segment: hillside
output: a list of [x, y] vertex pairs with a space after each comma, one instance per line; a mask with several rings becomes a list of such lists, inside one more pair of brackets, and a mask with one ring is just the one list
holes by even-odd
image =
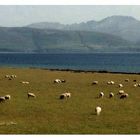
[[[48, 22], [35, 23], [28, 26], [28, 27], [32, 28], [49, 29], [69, 30], [89, 31], [94, 31], [98, 32], [111, 34], [114, 35], [119, 36], [124, 39], [130, 41], [134, 42], [135, 43], [139, 41], [140, 41], [140, 21], [132, 17], [128, 16], [112, 16], [101, 20], [102, 21], [98, 21], [92, 20], [87, 22], [83, 22], [78, 24], [65, 25], [58, 23], [53, 23], [53, 24]], [[51, 26], [49, 25], [51, 24]]]
[[71, 53], [75, 52], [80, 53], [105, 52], [104, 51], [110, 52], [115, 51], [133, 51], [138, 50], [138, 47], [129, 41], [124, 40], [120, 37], [104, 33], [85, 31], [75, 31], [65, 30], [39, 29], [23, 27], [24, 28], [2, 28], [1, 26], [0, 31], [0, 52], [31, 52], [52, 53]]

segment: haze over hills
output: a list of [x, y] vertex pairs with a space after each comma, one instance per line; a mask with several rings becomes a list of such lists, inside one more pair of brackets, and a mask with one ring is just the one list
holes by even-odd
[[[98, 32], [111, 34], [119, 36], [129, 41], [135, 42], [139, 42], [140, 40], [140, 21], [139, 21], [132, 17], [126, 16], [110, 16], [112, 17], [108, 17], [100, 21], [96, 21], [92, 20], [87, 22], [83, 22], [78, 24], [64, 25], [59, 23], [55, 23], [51, 24], [51, 23], [47, 22], [35, 23], [28, 26], [29, 27], [43, 29], [50, 29], [67, 30], [72, 30], [89, 31], [94, 31]], [[51, 25], [50, 27], [50, 23]]]
[[100, 21], [96, 21], [92, 20], [84, 23], [66, 25], [58, 23], [45, 22], [37, 23], [32, 24], [25, 27], [0, 27], [0, 52], [23, 52], [30, 53], [28, 52], [51, 53], [82, 53], [105, 52], [140, 52], [140, 22], [132, 17], [120, 16], [111, 16], [113, 17], [108, 17]]

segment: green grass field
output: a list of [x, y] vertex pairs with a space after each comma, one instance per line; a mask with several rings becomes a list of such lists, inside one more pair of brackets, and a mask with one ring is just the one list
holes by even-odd
[[[140, 134], [140, 87], [133, 87], [134, 82], [133, 81], [135, 78], [140, 83], [140, 75], [117, 74], [101, 73], [85, 73], [83, 72], [79, 73], [59, 71], [53, 71], [37, 69], [28, 69], [22, 68], [18, 69], [10, 68], [0, 68], [0, 96], [3, 96], [7, 94], [11, 94], [11, 100], [3, 103], [0, 103], [0, 134]], [[126, 99], [119, 99], [119, 95], [116, 95], [120, 88], [118, 86], [119, 83], [121, 83], [125, 86], [122, 89], [126, 91], [130, 96]], [[60, 100], [59, 97], [60, 94], [65, 92], [68, 91], [72, 93], [72, 98], [65, 100]], [[100, 116], [96, 116], [94, 111], [96, 106], [102, 106], [102, 111]], [[7, 74], [13, 74], [17, 75], [17, 79], [9, 80], [3, 77]], [[53, 82], [55, 78], [65, 79], [67, 83], [55, 84]], [[32, 92], [38, 97], [29, 99], [27, 97], [27, 92]], [[97, 97], [100, 91], [104, 91], [105, 95], [103, 99], [98, 99]], [[115, 92], [115, 97], [111, 99], [108, 98], [110, 92]], [[111, 80], [115, 81], [115, 85], [107, 85], [107, 81]], [[90, 85], [94, 80], [98, 80], [100, 84], [96, 85]], [[7, 123], [9, 122], [15, 122], [15, 125], [1, 125], [3, 123]], [[31, 83], [29, 85], [23, 84], [19, 81], [28, 81]], [[128, 82], [123, 81], [128, 78], [131, 80]]]

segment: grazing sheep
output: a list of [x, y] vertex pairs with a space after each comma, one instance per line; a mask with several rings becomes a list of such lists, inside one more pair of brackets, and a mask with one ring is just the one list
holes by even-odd
[[110, 98], [114, 97], [114, 93], [110, 92], [109, 97]]
[[109, 81], [106, 83], [109, 85], [112, 83]]
[[29, 82], [27, 81], [21, 81], [22, 84], [29, 84]]
[[12, 99], [11, 98], [11, 96], [9, 95], [5, 95], [5, 99], [8, 100]]
[[62, 79], [61, 81], [62, 83], [66, 83], [66, 80]]
[[18, 76], [14, 75], [9, 76], [12, 78], [16, 78]]
[[68, 96], [64, 93], [60, 95], [60, 99], [66, 99], [67, 97]]
[[60, 83], [63, 82], [59, 79], [56, 79], [55, 78], [54, 83]]
[[129, 79], [125, 79], [125, 82], [129, 82]]
[[119, 87], [122, 88], [124, 86], [121, 84], [119, 84]]
[[136, 83], [132, 86], [137, 87], [139, 85]]
[[0, 97], [0, 103], [5, 101], [5, 97]]
[[71, 93], [65, 93], [67, 98], [70, 98], [71, 97]]
[[10, 78], [10, 75], [5, 75], [5, 78]]
[[113, 81], [108, 81], [107, 84], [110, 85], [114, 85], [116, 83]]
[[36, 98], [36, 95], [33, 93], [29, 93], [27, 94], [29, 99], [31, 97]]
[[98, 84], [98, 81], [93, 81], [92, 85], [94, 85]]
[[96, 115], [100, 115], [101, 111], [102, 111], [101, 107], [97, 106], [95, 109], [95, 111]]
[[125, 93], [121, 95], [120, 98], [120, 99], [124, 99], [128, 97], [128, 95], [129, 94]]
[[121, 94], [119, 95], [124, 94], [124, 90], [119, 90], [118, 94]]
[[115, 83], [114, 81], [110, 81], [113, 86]]
[[104, 94], [105, 93], [101, 92], [100, 91], [99, 98], [103, 98]]

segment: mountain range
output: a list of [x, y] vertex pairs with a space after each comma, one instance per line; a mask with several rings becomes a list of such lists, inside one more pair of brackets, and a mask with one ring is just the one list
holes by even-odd
[[140, 52], [140, 21], [132, 17], [126, 16], [112, 16], [104, 19], [100, 21], [96, 21], [92, 20], [87, 22], [83, 22], [78, 24], [74, 24], [68, 25], [57, 23], [45, 22], [35, 23], [28, 25], [24, 27], [0, 27], [0, 52], [25, 52], [54, 53], [81, 53], [104, 52]]

